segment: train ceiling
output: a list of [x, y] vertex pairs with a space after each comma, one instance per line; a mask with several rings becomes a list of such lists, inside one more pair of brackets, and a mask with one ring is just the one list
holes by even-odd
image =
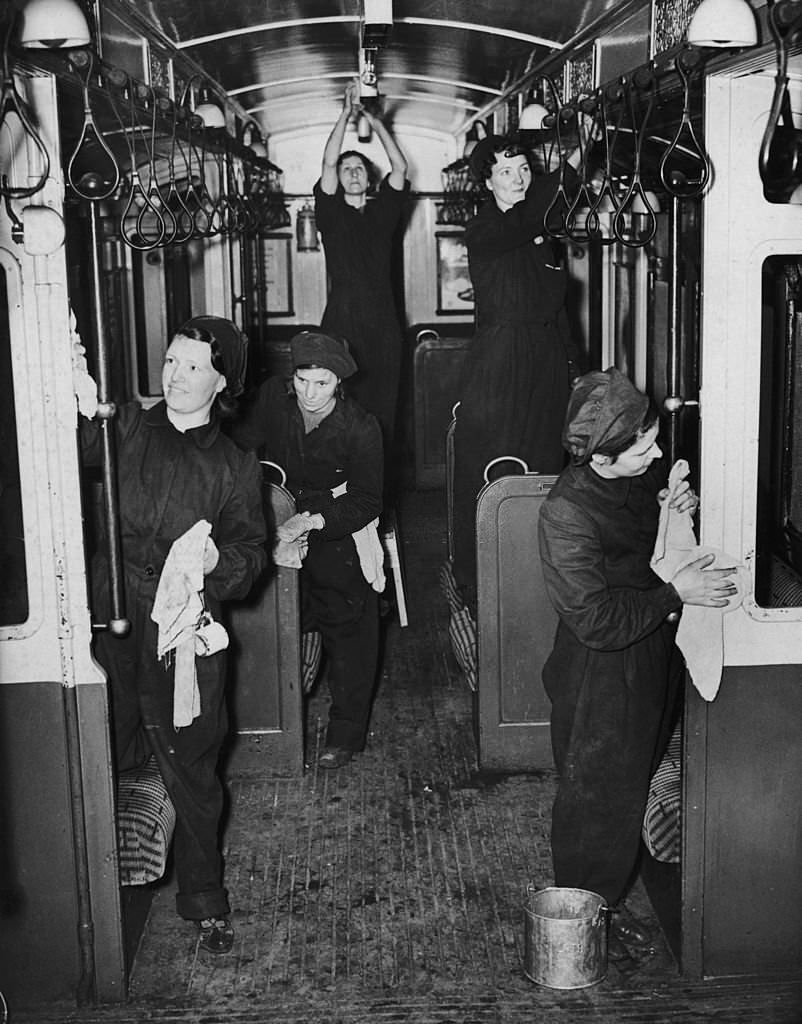
[[627, 11], [650, 7], [647, 0], [218, 0], [146, 0], [122, 0], [223, 87], [230, 97], [270, 136], [333, 122], [347, 81], [364, 70], [364, 57], [373, 55], [385, 117], [395, 125], [458, 136], [475, 116], [484, 116], [510, 86], [561, 49], [591, 37], [600, 26]]

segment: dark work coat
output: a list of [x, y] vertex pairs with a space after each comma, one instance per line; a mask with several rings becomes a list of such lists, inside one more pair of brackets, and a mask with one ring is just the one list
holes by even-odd
[[475, 499], [482, 486], [485, 466], [493, 458], [508, 455], [523, 459], [531, 470], [543, 473], [558, 473], [564, 464], [561, 431], [570, 388], [569, 359], [577, 360], [570, 338], [564, 308], [567, 280], [544, 229], [544, 216], [554, 196], [558, 180], [556, 172], [533, 180], [524, 200], [503, 213], [491, 196], [466, 228], [465, 237], [477, 309], [477, 329], [468, 352], [460, 386], [455, 442], [454, 517], [455, 574], [459, 583], [471, 590], [475, 585]]
[[[380, 431], [375, 418], [349, 399], [338, 399], [334, 409], [314, 430], [305, 435], [303, 421], [291, 384], [276, 376], [263, 384], [253, 405], [232, 431], [238, 443], [281, 466], [287, 476], [287, 485], [296, 500], [298, 512], [322, 513], [326, 523], [324, 529], [309, 534], [309, 548], [303, 567], [305, 618], [317, 613], [349, 617], [348, 608], [355, 602], [359, 606], [367, 586], [359, 566], [351, 534], [361, 529], [380, 514], [382, 505], [382, 444]], [[347, 493], [334, 498], [330, 491], [347, 480]], [[325, 589], [326, 612], [319, 606]]]
[[[121, 408], [115, 421], [123, 567], [127, 612], [132, 627], [125, 638], [98, 633], [95, 652], [109, 675], [117, 765], [122, 770], [137, 766], [152, 752], [176, 811], [174, 855], [178, 883], [177, 912], [189, 920], [224, 915], [229, 911], [217, 841], [224, 796], [217, 772], [218, 756], [227, 731], [225, 651], [195, 660], [201, 712], [190, 725], [177, 730], [173, 725], [173, 663], [157, 660], [157, 626], [150, 617], [163, 565], [173, 542], [201, 519], [206, 519], [219, 552], [218, 566], [204, 578], [205, 601], [217, 620], [221, 601], [245, 597], [267, 562], [260, 470], [254, 454], [244, 453], [220, 431], [218, 420], [182, 433], [169, 422], [163, 401], [146, 411], [134, 403]], [[105, 541], [93, 565], [95, 613], [107, 618], [110, 610]], [[99, 422], [81, 421], [84, 460], [89, 464], [100, 462]]]
[[552, 838], [556, 884], [591, 889], [614, 903], [621, 897], [637, 858], [641, 825], [651, 777], [667, 741], [683, 662], [674, 642], [676, 626], [666, 618], [683, 606], [673, 585], [661, 581], [649, 567], [659, 520], [658, 490], [666, 483], [662, 466], [655, 463], [642, 477], [603, 479], [587, 465], [566, 467], [542, 507], [539, 525], [541, 558], [547, 591], [559, 617], [554, 648], [543, 670], [543, 683], [552, 702], [552, 743], [560, 780], [554, 811]]
[[[214, 571], [205, 577], [205, 597], [215, 611], [220, 601], [245, 597], [267, 562], [259, 464], [253, 454], [245, 454], [221, 432], [218, 420], [182, 433], [174, 428], [167, 417], [164, 401], [147, 410], [134, 403], [121, 407], [115, 419], [123, 560], [126, 574], [143, 578], [154, 599], [160, 573], [173, 542], [202, 518], [212, 524], [211, 535], [221, 555]], [[100, 463], [100, 439], [97, 421], [82, 421], [84, 460], [88, 465]], [[101, 596], [105, 594], [103, 574], [98, 574]]]
[[391, 263], [393, 239], [401, 217], [408, 187], [396, 191], [385, 178], [374, 197], [369, 197], [361, 211], [347, 204], [340, 186], [332, 196], [323, 192], [318, 181], [314, 188], [316, 221], [323, 240], [330, 291], [321, 326], [344, 337], [348, 342], [359, 370], [349, 381], [349, 392], [360, 405], [378, 418], [388, 444], [392, 438], [398, 393], [403, 338], [391, 282]]
[[[375, 418], [351, 400], [338, 398], [334, 410], [307, 434], [291, 383], [273, 377], [262, 385], [253, 405], [232, 432], [238, 442], [281, 466], [287, 474], [287, 485], [296, 500], [298, 512], [322, 513], [326, 527], [310, 532], [308, 550], [301, 570], [302, 626], [305, 631], [320, 630], [329, 663], [328, 683], [331, 699], [326, 745], [358, 751], [364, 745], [378, 660], [378, 597], [364, 578], [352, 535], [381, 514], [383, 457], [381, 431]], [[346, 481], [347, 492], [335, 498], [330, 492]]]

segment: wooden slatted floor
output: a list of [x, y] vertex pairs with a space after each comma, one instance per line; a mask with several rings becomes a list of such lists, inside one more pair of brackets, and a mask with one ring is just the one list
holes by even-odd
[[[157, 1021], [364, 1024], [395, 1021], [416, 1024], [504, 1024], [508, 1022], [741, 1022], [745, 1024], [801, 1024], [802, 981], [690, 983], [681, 977], [665, 941], [659, 935], [652, 956], [610, 970], [607, 979], [593, 988], [569, 992], [536, 987], [524, 974], [524, 902], [527, 884], [550, 885], [549, 819], [554, 774], [485, 777], [476, 771], [471, 695], [449, 653], [437, 571], [444, 556], [443, 494], [423, 491], [408, 497], [401, 514], [409, 587], [410, 627], [388, 624], [383, 667], [367, 750], [339, 773], [318, 772], [313, 760], [325, 720], [325, 685], [310, 699], [308, 721], [309, 769], [302, 779], [275, 779], [255, 751], [230, 759], [230, 814], [225, 838], [226, 874], [238, 937], [232, 955], [214, 958], [197, 951], [193, 930], [175, 916], [173, 884], [158, 887], [133, 973], [128, 1006], [76, 1011], [70, 1008], [17, 1016], [18, 1021], [134, 1022]], [[633, 894], [637, 911], [651, 915], [642, 886]]]

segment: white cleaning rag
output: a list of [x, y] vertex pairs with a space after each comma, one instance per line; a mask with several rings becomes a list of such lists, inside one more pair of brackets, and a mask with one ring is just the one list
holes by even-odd
[[203, 563], [204, 549], [210, 540], [211, 524], [205, 520], [200, 520], [172, 544], [160, 577], [151, 617], [158, 624], [157, 657], [162, 658], [175, 650], [174, 706], [173, 723], [176, 728], [190, 725], [201, 709], [195, 662], [195, 632], [204, 612], [203, 595], [204, 582]]
[[[360, 562], [360, 566], [364, 577], [374, 590], [380, 593], [384, 591], [386, 583], [384, 568], [385, 555], [378, 532], [378, 516], [352, 535]], [[347, 482], [343, 482], [331, 491], [333, 498], [347, 493]]]
[[734, 568], [732, 579], [738, 591], [723, 607], [684, 605], [676, 638], [677, 644], [684, 656], [691, 679], [701, 696], [711, 702], [717, 694], [720, 685], [723, 665], [723, 615], [740, 606], [748, 587], [748, 574], [746, 569], [733, 558], [714, 548], [698, 546], [693, 532], [691, 511], [680, 512], [668, 507], [679, 486], [688, 477], [689, 467], [685, 460], [677, 460], [669, 475], [668, 496], [662, 505], [651, 568], [662, 579], [669, 582], [681, 567], [709, 553], [715, 553], [715, 559], [709, 568]]

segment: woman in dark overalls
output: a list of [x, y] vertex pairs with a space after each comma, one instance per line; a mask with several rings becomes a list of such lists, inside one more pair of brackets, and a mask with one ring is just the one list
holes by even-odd
[[[291, 341], [293, 379], [269, 378], [261, 387], [251, 408], [233, 430], [236, 441], [282, 467], [287, 474], [287, 485], [296, 500], [298, 515], [278, 531], [281, 540], [298, 546], [298, 565], [301, 569], [302, 625], [304, 632], [320, 631], [328, 662], [328, 683], [331, 697], [325, 749], [319, 759], [320, 767], [335, 769], [345, 765], [365, 744], [378, 658], [378, 592], [383, 586], [383, 557], [374, 524], [382, 509], [382, 438], [377, 419], [344, 395], [340, 382], [356, 372], [356, 363], [340, 340], [314, 330], [296, 335]], [[372, 540], [372, 568], [360, 555], [354, 535], [366, 530]]]
[[[228, 920], [229, 902], [223, 886], [219, 836], [224, 794], [217, 770], [220, 750], [228, 729], [225, 703], [226, 661], [224, 649], [205, 657], [195, 657], [196, 645], [160, 659], [156, 651], [160, 633], [152, 615], [162, 574], [174, 543], [202, 521], [211, 528], [201, 553], [205, 606], [218, 621], [221, 602], [245, 597], [267, 562], [260, 468], [253, 454], [243, 452], [220, 430], [220, 417], [233, 412], [245, 367], [245, 339], [233, 323], [220, 317], [196, 317], [178, 329], [167, 348], [162, 375], [164, 399], [147, 410], [134, 403], [121, 407], [116, 418], [117, 469], [124, 582], [130, 631], [124, 638], [102, 632], [97, 635], [96, 656], [108, 673], [116, 764], [120, 771], [138, 768], [153, 754], [176, 813], [173, 852], [178, 886], [176, 905], [179, 916], [198, 923], [201, 947], [215, 954], [231, 950], [235, 933]], [[105, 543], [93, 563], [93, 591], [96, 614], [109, 617], [110, 595]], [[178, 727], [179, 664], [188, 667], [190, 687], [194, 668], [197, 698]], [[99, 422], [81, 422], [85, 463], [100, 462]]]
[[[564, 428], [564, 444], [573, 461], [562, 473], [542, 506], [539, 522], [541, 558], [547, 591], [559, 617], [554, 647], [543, 669], [543, 681], [552, 704], [551, 738], [559, 780], [553, 811], [551, 839], [556, 885], [600, 893], [610, 907], [621, 909], [614, 917], [612, 939], [637, 947], [649, 939], [621, 906], [636, 867], [649, 784], [669, 739], [685, 662], [675, 643], [676, 621], [684, 603], [723, 608], [736, 589], [728, 570], [709, 570], [715, 555], [705, 555], [676, 572], [670, 582], [663, 582], [650, 567], [667, 476], [657, 438], [659, 426], [655, 405], [615, 368], [581, 376], [573, 389]], [[696, 507], [696, 497], [684, 482], [671, 504], [681, 512]]]
[[[321, 323], [322, 330], [347, 338], [358, 369], [349, 385], [349, 393], [365, 410], [375, 415], [382, 428], [388, 460], [391, 452], [398, 396], [403, 338], [392, 283], [392, 247], [409, 186], [405, 176], [407, 164], [401, 150], [377, 114], [360, 103], [357, 82], [350, 82], [346, 89], [343, 107], [325, 146], [320, 179], [314, 187], [316, 221], [322, 237], [331, 289]], [[353, 150], [341, 151], [349, 118], [364, 116], [379, 139], [390, 162], [390, 171], [375, 191], [372, 187], [370, 163], [362, 153]]]
[[[560, 435], [570, 387], [570, 365], [578, 358], [569, 334], [565, 312], [566, 277], [544, 228], [544, 217], [556, 191], [559, 171], [534, 178], [526, 151], [515, 140], [491, 136], [477, 143], [470, 157], [472, 173], [492, 194], [464, 230], [477, 313], [477, 329], [469, 349], [460, 389], [454, 441], [454, 575], [466, 602], [476, 612], [475, 508], [486, 465], [499, 455], [522, 458], [533, 472], [558, 473], [565, 464]], [[569, 169], [579, 158], [570, 154]]]

